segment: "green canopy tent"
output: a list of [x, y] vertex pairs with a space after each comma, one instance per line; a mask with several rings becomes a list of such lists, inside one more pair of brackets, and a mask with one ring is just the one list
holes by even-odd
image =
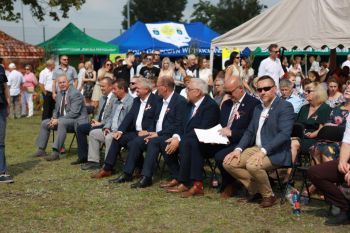
[[50, 54], [61, 55], [63, 54], [68, 55], [105, 55], [119, 53], [119, 49], [118, 46], [107, 43], [93, 38], [89, 36], [85, 33], [76, 27], [73, 23], [69, 23], [68, 25], [53, 37], [47, 41], [43, 42], [37, 45], [44, 48], [46, 53]]
[[[329, 56], [331, 51], [329, 51], [331, 50], [327, 47], [323, 49], [314, 49], [310, 47], [304, 50], [302, 49], [288, 49], [284, 51], [284, 55], [286, 56], [301, 55], [306, 55], [325, 56]], [[265, 57], [269, 56], [269, 54], [268, 49], [264, 49], [259, 48], [255, 49], [254, 54], [256, 56], [265, 56]], [[339, 56], [347, 56], [350, 52], [350, 50], [347, 48], [339, 49], [341, 48], [336, 48], [336, 54]]]

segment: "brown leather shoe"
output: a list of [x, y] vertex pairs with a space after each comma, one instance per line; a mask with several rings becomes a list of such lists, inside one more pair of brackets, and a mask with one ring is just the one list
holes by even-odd
[[91, 178], [94, 178], [99, 179], [104, 177], [108, 177], [112, 175], [112, 171], [106, 171], [103, 169], [100, 170], [100, 171], [96, 173], [91, 175]]
[[166, 192], [171, 193], [180, 193], [185, 192], [189, 190], [188, 187], [187, 188], [184, 184], [180, 184], [177, 186], [166, 189]]
[[232, 197], [235, 191], [235, 189], [233, 185], [231, 184], [230, 184], [226, 186], [223, 191], [220, 195], [220, 198], [224, 200], [229, 198]]
[[271, 196], [269, 197], [265, 197], [263, 198], [261, 204], [260, 202], [260, 207], [265, 208], [267, 208], [273, 206], [275, 203], [276, 205], [277, 198], [275, 196]]
[[181, 197], [183, 198], [187, 198], [195, 196], [202, 196], [204, 195], [203, 186], [204, 185], [198, 185], [194, 184], [191, 188], [191, 189], [187, 191], [182, 193]]
[[179, 185], [179, 183], [176, 179], [172, 179], [171, 181], [161, 183], [159, 186], [161, 187], [159, 188], [167, 188], [174, 187], [178, 185]]

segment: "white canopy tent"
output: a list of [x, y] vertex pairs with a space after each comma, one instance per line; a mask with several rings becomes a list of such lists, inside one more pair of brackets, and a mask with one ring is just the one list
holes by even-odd
[[350, 48], [350, 19], [349, 15], [350, 11], [350, 0], [281, 0], [279, 3], [255, 17], [239, 26], [212, 40], [211, 51], [216, 47], [229, 49], [238, 48], [242, 50], [247, 47], [253, 50], [259, 47], [263, 49], [267, 48], [270, 44], [275, 43], [287, 49], [311, 47], [315, 49], [319, 49], [327, 46], [332, 49], [338, 47]]

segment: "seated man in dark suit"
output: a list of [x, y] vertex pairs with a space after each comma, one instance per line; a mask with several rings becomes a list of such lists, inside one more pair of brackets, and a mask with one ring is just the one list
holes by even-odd
[[260, 104], [260, 101], [246, 93], [241, 78], [236, 76], [232, 76], [225, 79], [224, 86], [225, 93], [229, 95], [232, 98], [223, 102], [220, 113], [220, 123], [223, 128], [220, 131], [221, 134], [228, 137], [230, 142], [228, 145], [212, 146], [208, 153], [215, 154], [216, 163], [221, 173], [222, 181], [221, 190], [221, 198], [227, 198], [232, 196], [234, 191], [234, 180], [232, 176], [226, 172], [222, 164], [226, 155], [233, 151], [243, 135], [250, 122], [256, 105]]
[[254, 111], [253, 116], [248, 128], [234, 151], [227, 155], [223, 164], [225, 170], [242, 183], [248, 191], [249, 195], [246, 201], [254, 201], [258, 199], [258, 194], [261, 194], [263, 199], [260, 204], [261, 208], [272, 207], [276, 202], [276, 198], [273, 192], [268, 178], [267, 171], [274, 169], [281, 166], [289, 166], [291, 163], [291, 143], [290, 139], [295, 118], [294, 111], [292, 104], [278, 97], [276, 94], [277, 89], [274, 80], [269, 76], [263, 76], [258, 79], [257, 86], [257, 90], [263, 105], [257, 105]]
[[136, 183], [131, 185], [131, 188], [144, 188], [152, 185], [152, 179], [153, 173], [156, 167], [157, 159], [160, 152], [163, 154], [165, 160], [170, 159], [178, 160], [176, 155], [168, 155], [165, 151], [166, 145], [166, 140], [173, 136], [175, 134], [182, 134], [184, 126], [183, 127], [184, 119], [184, 114], [187, 102], [185, 98], [174, 92], [175, 84], [174, 79], [169, 76], [164, 76], [157, 79], [157, 87], [158, 95], [162, 97], [158, 106], [157, 115], [155, 123], [154, 132], [149, 132], [149, 135], [145, 138], [134, 139], [128, 146], [128, 157], [124, 166], [124, 172], [131, 174], [135, 167], [138, 157], [143, 151], [147, 151], [142, 171], [142, 178]]
[[[169, 188], [168, 192], [183, 192], [182, 197], [188, 197], [196, 195], [203, 195], [203, 178], [204, 154], [206, 154], [206, 148], [205, 144], [199, 142], [194, 131], [195, 128], [202, 129], [208, 129], [213, 127], [219, 123], [220, 110], [219, 107], [211, 97], [207, 95], [208, 91], [208, 86], [206, 82], [200, 79], [194, 78], [196, 79], [192, 79], [187, 89], [187, 97], [189, 101], [187, 105], [184, 131], [182, 135], [177, 135], [166, 141], [169, 143], [165, 151], [169, 154], [172, 154], [178, 146], [181, 140], [180, 151], [180, 168], [177, 180], [180, 184], [175, 187]], [[192, 188], [189, 188], [192, 182], [193, 184]], [[169, 167], [174, 166], [170, 164]]]
[[[88, 136], [91, 129], [102, 128], [106, 122], [110, 119], [112, 111], [113, 105], [116, 99], [112, 92], [113, 87], [112, 83], [112, 79], [108, 77], [103, 77], [99, 82], [102, 95], [99, 101], [99, 108], [95, 118], [91, 120], [91, 123], [83, 124], [78, 126], [77, 131], [78, 156], [77, 160], [71, 163], [73, 165], [79, 164], [87, 162], [88, 150], [87, 136]], [[86, 167], [92, 166], [88, 163], [84, 165], [88, 166]]]
[[[75, 89], [72, 85], [70, 85], [66, 75], [61, 75], [57, 77], [57, 80], [60, 91], [57, 95], [56, 99], [56, 103], [52, 118], [42, 121], [40, 132], [36, 142], [38, 149], [34, 156], [46, 156], [47, 161], [58, 160], [59, 158], [59, 152], [63, 146], [66, 136], [67, 131], [74, 132], [79, 125], [84, 124], [88, 122], [88, 117], [86, 109], [84, 102], [84, 98], [80, 92]], [[57, 136], [53, 144], [53, 150], [51, 154], [47, 157], [45, 150], [46, 149], [50, 134], [50, 130], [57, 129]]]
[[[112, 171], [115, 165], [117, 156], [119, 154], [122, 147], [126, 147], [131, 141], [138, 137], [146, 137], [149, 133], [154, 131], [154, 123], [157, 109], [157, 105], [159, 101], [159, 97], [155, 96], [151, 91], [152, 91], [153, 86], [150, 81], [144, 78], [139, 78], [136, 89], [138, 97], [134, 99], [132, 107], [119, 127], [117, 132], [114, 134], [114, 138], [110, 147], [106, 158], [104, 163], [104, 167], [98, 172], [90, 177], [94, 178], [98, 178], [107, 177], [112, 175]], [[131, 181], [133, 175], [125, 173], [116, 179], [111, 181], [112, 182], [120, 183], [123, 182]]]

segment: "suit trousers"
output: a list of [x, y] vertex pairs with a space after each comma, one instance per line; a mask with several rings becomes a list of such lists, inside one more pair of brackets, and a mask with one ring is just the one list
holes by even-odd
[[[55, 140], [52, 147], [57, 150], [60, 151], [61, 147], [62, 148], [65, 141], [67, 132], [75, 132], [75, 119], [70, 119], [60, 118], [58, 125], [54, 128], [57, 129], [57, 137], [55, 137]], [[46, 149], [50, 134], [51, 127], [50, 129], [48, 125], [50, 119], [45, 119], [47, 120], [42, 121], [40, 130], [39, 135], [36, 142], [37, 147], [44, 150]]]
[[349, 201], [345, 197], [336, 184], [344, 182], [344, 174], [339, 172], [338, 167], [339, 160], [334, 160], [328, 162], [313, 166], [310, 167], [308, 171], [308, 175], [311, 181], [316, 187], [319, 190], [323, 193], [327, 202], [333, 204], [339, 208], [343, 211], [348, 211], [350, 206]]
[[7, 114], [7, 108], [5, 104], [0, 104], [0, 174], [5, 173], [7, 169], [6, 165], [5, 150], [5, 138], [6, 132]]
[[180, 144], [180, 162], [179, 181], [185, 184], [189, 184], [190, 181], [203, 181], [203, 175], [204, 159], [207, 158], [213, 157], [215, 153], [209, 153], [213, 151], [214, 145], [202, 143], [200, 143], [196, 137], [185, 137]]
[[262, 159], [262, 164], [256, 164], [252, 157], [254, 153], [260, 151], [260, 147], [254, 146], [254, 147], [248, 148], [242, 152], [240, 158], [240, 162], [238, 163], [237, 159], [233, 159], [230, 164], [224, 164], [223, 166], [227, 172], [242, 183], [251, 195], [259, 193], [264, 197], [269, 197], [274, 195], [268, 178], [267, 171], [277, 168], [271, 162], [267, 155]]
[[117, 140], [113, 139], [107, 154], [104, 164], [104, 170], [109, 171], [111, 171], [114, 167], [116, 163], [117, 157], [117, 156], [120, 152], [122, 147], [126, 147], [127, 146], [129, 142], [138, 137], [137, 132], [129, 132], [124, 134]]
[[141, 168], [142, 170], [143, 162], [143, 153], [147, 148], [148, 147], [144, 140], [145, 136], [142, 137], [138, 136], [130, 140], [127, 144], [128, 150], [128, 154], [125, 163], [123, 167], [123, 172], [127, 174], [133, 174], [135, 167]]
[[222, 189], [226, 187], [228, 184], [232, 184], [235, 180], [224, 168], [223, 166], [223, 162], [226, 156], [233, 151], [236, 147], [236, 145], [234, 144], [230, 144], [230, 145], [226, 147], [222, 147], [216, 152], [214, 157], [215, 157], [216, 164], [220, 171], [222, 179], [222, 183], [221, 187]]
[[105, 155], [104, 157], [106, 158], [113, 139], [112, 134], [113, 133], [110, 133], [105, 136], [103, 130], [101, 129], [92, 129], [89, 134], [89, 142], [88, 157], [88, 161], [98, 163], [100, 160], [100, 152], [101, 144], [105, 143]]
[[90, 123], [84, 123], [86, 124], [82, 124], [77, 127], [77, 133], [76, 131], [77, 136], [78, 152], [78, 156], [79, 160], [86, 161], [87, 161], [88, 157], [88, 146], [87, 137], [92, 129], [100, 129], [104, 126], [102, 125], [96, 127], [92, 127]]
[[169, 138], [165, 136], [160, 136], [158, 137], [153, 139], [149, 141], [147, 145], [147, 149], [142, 171], [141, 175], [148, 177], [152, 177], [156, 169], [157, 161], [159, 154], [163, 156], [165, 164], [167, 164], [168, 167], [171, 175], [171, 178], [176, 179], [178, 179], [179, 169], [179, 164], [178, 153], [175, 153], [170, 155], [165, 152], [165, 149], [167, 145], [165, 141]]
[[52, 97], [52, 92], [46, 92], [46, 95], [43, 94], [43, 101], [44, 99], [43, 105], [42, 120], [49, 119], [52, 117], [54, 108], [55, 108], [55, 101]]

